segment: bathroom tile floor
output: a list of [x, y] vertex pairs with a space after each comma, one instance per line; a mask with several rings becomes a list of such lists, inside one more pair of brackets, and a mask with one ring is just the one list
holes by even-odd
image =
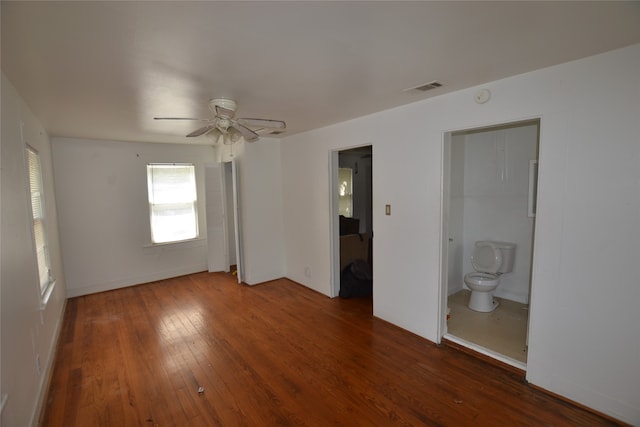
[[501, 303], [492, 313], [482, 313], [473, 311], [467, 307], [471, 291], [462, 290], [448, 297], [448, 306], [450, 310], [450, 317], [447, 324], [448, 333], [455, 336], [493, 351], [520, 362], [526, 363], [527, 354], [526, 345], [526, 338], [528, 315], [528, 306], [517, 302], [496, 298]]

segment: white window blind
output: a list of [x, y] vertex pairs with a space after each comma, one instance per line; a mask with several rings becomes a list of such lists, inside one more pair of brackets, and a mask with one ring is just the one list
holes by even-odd
[[52, 281], [53, 281], [50, 272], [50, 264], [46, 233], [46, 225], [43, 194], [40, 159], [38, 153], [30, 147], [26, 148], [27, 155], [32, 214], [33, 220], [33, 228], [40, 286], [41, 293], [44, 294]]
[[147, 164], [147, 170], [149, 207], [150, 211], [151, 237], [153, 243], [164, 243], [180, 241], [196, 238], [198, 234], [197, 219], [197, 200], [195, 174], [195, 168], [193, 164]]

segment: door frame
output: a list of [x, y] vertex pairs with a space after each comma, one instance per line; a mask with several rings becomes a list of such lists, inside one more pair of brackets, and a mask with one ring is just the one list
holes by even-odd
[[235, 228], [235, 234], [236, 266], [236, 272], [238, 283], [242, 283], [244, 275], [243, 244], [242, 236], [241, 215], [240, 192], [239, 165], [235, 158], [231, 160], [232, 170], [233, 205], [231, 210], [227, 207], [228, 210], [232, 211], [235, 218], [234, 224]]
[[339, 296], [340, 284], [340, 254], [339, 231], [339, 219], [338, 210], [339, 202], [338, 181], [339, 155], [340, 149], [329, 151], [329, 198], [330, 244], [330, 271], [331, 287], [330, 298]]
[[[242, 246], [240, 216], [240, 204], [239, 199], [240, 195], [237, 163], [235, 159], [229, 162], [209, 163], [205, 164], [205, 169], [216, 168], [219, 176], [219, 180], [222, 208], [222, 228], [224, 259], [224, 267], [222, 271], [230, 272], [230, 246], [228, 222], [227, 221], [228, 215], [234, 215], [235, 247], [238, 284], [242, 282], [243, 272]], [[225, 167], [227, 163], [231, 163], [232, 179], [231, 183], [227, 182]], [[232, 204], [229, 206], [226, 195], [230, 183], [232, 188]], [[208, 255], [209, 271], [212, 271], [210, 254], [211, 248], [210, 242], [207, 243]], [[212, 184], [205, 178], [205, 185], [210, 185]], [[207, 239], [212, 237], [207, 232]], [[209, 212], [206, 212], [207, 218], [209, 220]], [[205, 172], [206, 177], [208, 172]], [[220, 271], [215, 269], [213, 271]]]
[[223, 169], [221, 163], [204, 163], [205, 189], [205, 209], [206, 225], [207, 247], [207, 263], [209, 272], [222, 271], [228, 269], [228, 246], [227, 237], [225, 189]]
[[[340, 267], [339, 202], [338, 180], [339, 156], [341, 152], [364, 147], [370, 147], [372, 159], [372, 169], [373, 167], [373, 153], [374, 149], [373, 144], [369, 143], [339, 148], [329, 151], [329, 218], [330, 222], [329, 226], [330, 232], [330, 278], [331, 282], [330, 291], [330, 297], [333, 298], [339, 296], [340, 286], [340, 278], [341, 274]], [[371, 192], [373, 196], [373, 175], [372, 173]], [[373, 212], [371, 212], [371, 219], [373, 222]], [[373, 207], [373, 199], [371, 203]]]
[[[498, 353], [462, 339], [448, 335], [447, 326], [448, 287], [449, 237], [450, 195], [451, 150], [452, 134], [459, 132], [484, 129], [489, 130], [506, 126], [524, 125], [536, 122], [538, 127], [537, 156], [536, 160], [539, 161], [539, 154], [541, 143], [542, 116], [532, 116], [532, 117], [497, 123], [444, 131], [442, 135], [441, 164], [441, 206], [440, 255], [440, 281], [438, 291], [439, 302], [438, 307], [438, 317], [436, 341], [439, 345], [444, 337], [463, 346], [508, 364], [513, 365], [526, 371], [526, 366], [514, 365], [512, 360]], [[529, 317], [527, 321], [527, 336], [526, 340], [528, 345], [529, 328], [531, 321], [531, 296], [533, 284], [533, 274], [529, 284]], [[540, 170], [538, 170], [535, 200], [536, 207], [540, 198], [540, 193], [538, 184], [540, 179]], [[536, 230], [535, 220], [530, 243], [535, 246]], [[535, 251], [531, 251], [531, 268], [533, 267]]]
[[451, 158], [451, 138], [453, 131], [443, 133], [441, 163], [442, 161], [441, 190], [441, 206], [440, 253], [440, 284], [438, 290], [438, 296], [439, 300], [438, 309], [438, 317], [436, 343], [440, 344], [443, 336], [447, 333], [447, 320], [448, 288], [449, 237], [450, 199], [450, 180]]

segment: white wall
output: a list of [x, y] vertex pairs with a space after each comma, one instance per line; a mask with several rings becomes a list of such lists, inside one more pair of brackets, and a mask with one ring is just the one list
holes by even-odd
[[464, 136], [464, 182], [463, 233], [462, 276], [474, 271], [470, 261], [476, 241], [485, 240], [506, 241], [517, 244], [513, 272], [501, 276], [499, 285], [494, 294], [499, 297], [527, 304], [529, 300], [529, 291], [533, 229], [534, 218], [528, 217], [529, 161], [537, 159], [538, 125], [525, 126], [471, 133]]
[[[53, 145], [56, 185], [60, 208], [60, 226], [67, 279], [68, 296], [76, 296], [207, 270], [207, 254], [205, 212], [204, 164], [215, 162], [219, 155], [211, 146], [179, 144], [162, 144], [54, 138]], [[244, 283], [255, 284], [281, 277], [284, 273], [281, 203], [280, 140], [263, 137], [259, 143], [234, 146], [234, 157], [238, 160], [244, 265]], [[156, 162], [186, 162], [195, 164], [198, 195], [199, 240], [166, 245], [151, 246], [147, 197], [146, 164]]]
[[[441, 192], [443, 135], [447, 132], [540, 117], [541, 121], [538, 205], [532, 287], [527, 379], [534, 384], [631, 423], [640, 424], [640, 327], [640, 311], [636, 307], [640, 297], [637, 275], [640, 234], [640, 142], [640, 72], [640, 45], [486, 84], [493, 94], [490, 103], [479, 105], [474, 102], [475, 87], [306, 133], [284, 138], [282, 152], [286, 269], [287, 277], [330, 296], [329, 150], [367, 144], [373, 144], [374, 232], [374, 314], [433, 341], [439, 341], [440, 272]], [[392, 205], [392, 216], [384, 216], [384, 204]], [[314, 272], [308, 279], [304, 274], [305, 265]]]
[[[69, 297], [92, 293], [207, 270], [207, 254], [204, 194], [204, 164], [216, 160], [213, 147], [200, 145], [139, 143], [60, 138], [52, 138], [55, 183], [59, 206], [60, 229]], [[151, 246], [147, 189], [146, 164], [151, 163], [170, 163], [195, 163], [198, 198], [198, 215], [200, 239], [181, 243]]]
[[252, 285], [283, 277], [284, 271], [283, 229], [284, 225], [282, 211], [282, 179], [288, 179], [288, 175], [282, 175], [280, 160], [281, 140], [270, 138], [261, 138], [259, 142], [246, 144], [242, 155], [238, 157], [239, 163], [240, 198], [241, 210], [240, 214], [243, 261], [243, 282]]
[[[54, 190], [50, 143], [48, 135], [26, 105], [10, 82], [2, 73], [1, 90], [2, 106], [1, 127], [2, 131], [1, 158], [2, 207], [1, 222], [1, 262], [2, 266], [0, 283], [1, 305], [1, 396], [8, 396], [0, 423], [4, 427], [36, 425], [40, 407], [43, 401], [54, 355], [56, 342], [63, 315], [66, 293], [57, 223], [56, 195]], [[37, 263], [33, 241], [27, 173], [24, 155], [26, 142], [39, 151], [45, 195], [48, 241], [52, 274], [56, 281], [56, 285], [45, 307], [41, 309]], [[41, 372], [37, 372], [35, 359], [39, 356]], [[20, 122], [25, 123], [21, 137]]]

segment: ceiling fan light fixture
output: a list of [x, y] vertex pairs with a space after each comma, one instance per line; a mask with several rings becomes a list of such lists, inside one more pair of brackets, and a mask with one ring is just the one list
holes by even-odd
[[237, 142], [242, 138], [242, 134], [235, 129], [233, 128], [229, 128], [227, 133], [224, 137], [224, 144], [227, 145], [233, 144]]
[[219, 144], [220, 140], [221, 135], [222, 137], [222, 132], [220, 132], [220, 130], [216, 128], [212, 129], [207, 135], [209, 137], [213, 140], [214, 145], [215, 145]]

